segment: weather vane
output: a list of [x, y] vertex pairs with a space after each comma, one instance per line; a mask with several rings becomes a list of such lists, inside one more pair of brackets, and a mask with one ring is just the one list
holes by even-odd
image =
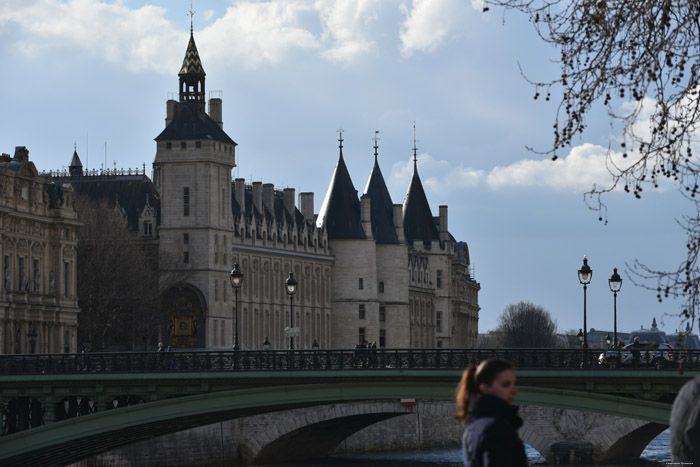
[[343, 141], [344, 141], [342, 136], [344, 131], [341, 126], [337, 131], [339, 134], [339, 138], [338, 140], [340, 144], [339, 147], [341, 150], [343, 147]]
[[378, 155], [378, 146], [379, 136], [378, 138], [379, 131], [377, 130], [375, 130], [375, 135], [373, 139], [375, 144], [374, 147], [375, 153], [374, 151], [375, 159]]
[[413, 148], [414, 158], [414, 163], [417, 163], [417, 148], [416, 129], [416, 125], [414, 120], [413, 125], [413, 129], [414, 133], [413, 142], [414, 144]]
[[193, 16], [195, 15], [196, 11], [193, 11], [193, 9], [192, 0], [190, 1], [191, 5], [190, 10], [188, 14], [190, 16], [191, 24], [191, 33], [193, 33]]

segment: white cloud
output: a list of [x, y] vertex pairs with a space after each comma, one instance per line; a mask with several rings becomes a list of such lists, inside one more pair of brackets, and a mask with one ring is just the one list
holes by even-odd
[[378, 19], [377, 10], [381, 0], [359, 0], [352, 2], [339, 2], [335, 0], [317, 0], [316, 6], [319, 10], [323, 31], [321, 38], [325, 46], [322, 56], [333, 61], [351, 61], [364, 54], [371, 52], [377, 44], [370, 39], [367, 26]]
[[[428, 154], [423, 154], [418, 157], [419, 174], [425, 186], [435, 193], [446, 193], [485, 185], [495, 191], [513, 187], [544, 188], [558, 191], [583, 192], [590, 189], [595, 185], [601, 187], [609, 185], [612, 179], [606, 164], [608, 149], [601, 146], [586, 143], [572, 149], [567, 156], [554, 161], [548, 158], [542, 160], [524, 159], [505, 166], [497, 166], [488, 171], [470, 168], [461, 163], [455, 165], [445, 160], [437, 160]], [[392, 185], [399, 186], [406, 183], [413, 171], [413, 161], [403, 161], [393, 164], [390, 180]], [[610, 155], [617, 161], [623, 160], [618, 152]]]
[[400, 8], [407, 17], [400, 30], [401, 51], [404, 56], [409, 56], [416, 52], [433, 52], [445, 42], [459, 35], [466, 22], [465, 20], [470, 8], [468, 3], [462, 0], [413, 0], [411, 10], [403, 3]]
[[[28, 56], [46, 53], [57, 47], [71, 48], [77, 51], [84, 51], [113, 63], [122, 63], [128, 70], [137, 71], [149, 70], [169, 73], [179, 65], [186, 42], [185, 32], [165, 18], [165, 8], [146, 5], [139, 8], [131, 8], [123, 1], [108, 3], [104, 0], [4, 0], [0, 5], [0, 28], [7, 30], [8, 24], [17, 26], [18, 34], [4, 37], [4, 42], [14, 41], [16, 48]], [[259, 1], [237, 1], [213, 24], [195, 33], [198, 47], [210, 59], [224, 60], [237, 66], [256, 67], [266, 63], [276, 63], [295, 50], [316, 51], [324, 60], [348, 62], [372, 51], [377, 44], [370, 38], [369, 25], [378, 19], [377, 10], [382, 0], [360, 0], [352, 2], [338, 2], [331, 0], [273, 0]], [[309, 18], [319, 27], [314, 31], [303, 21]], [[213, 9], [203, 12], [206, 21], [214, 16]]]
[[159, 69], [175, 67], [170, 47], [180, 34], [164, 17], [165, 9], [149, 5], [133, 10], [125, 6], [122, 2], [106, 3], [93, 0], [72, 0], [65, 2], [54, 0], [4, 2], [0, 10], [0, 27], [13, 23], [20, 27], [20, 32], [17, 36], [3, 39], [7, 41], [15, 40], [19, 51], [29, 56], [48, 51], [56, 47], [66, 47], [87, 51], [96, 56], [101, 56], [112, 62], [120, 63], [132, 71], [141, 71], [145, 69]]
[[293, 49], [317, 49], [321, 47], [318, 40], [311, 32], [300, 25], [301, 15], [315, 10], [312, 2], [300, 0], [253, 2], [239, 2], [227, 9], [223, 17], [218, 19], [210, 26], [197, 35], [202, 48], [206, 47], [208, 56], [221, 60], [234, 61], [245, 66], [254, 67], [264, 63], [274, 63], [279, 61]]
[[590, 189], [595, 185], [604, 185], [611, 182], [611, 175], [606, 166], [608, 149], [600, 146], [586, 143], [582, 145], [574, 147], [566, 157], [554, 161], [550, 159], [538, 160], [523, 159], [507, 166], [497, 166], [490, 171], [485, 182], [493, 189], [512, 186], [533, 187], [543, 187], [561, 190], [584, 191]]

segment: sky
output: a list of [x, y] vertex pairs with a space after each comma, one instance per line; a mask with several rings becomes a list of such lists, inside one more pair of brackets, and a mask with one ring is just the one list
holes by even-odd
[[144, 168], [150, 174], [156, 147], [153, 140], [164, 128], [166, 101], [178, 90], [178, 74], [189, 38], [190, 21], [205, 72], [207, 91], [222, 97], [224, 129], [238, 144], [239, 165], [231, 175], [315, 194], [315, 209], [318, 213], [338, 158], [338, 129], [343, 129], [344, 157], [356, 189], [363, 191], [372, 168], [375, 131], [379, 131], [379, 162], [394, 203], [402, 203], [411, 177], [414, 130], [418, 152], [418, 169], [434, 216], [440, 205], [449, 205], [449, 229], [455, 238], [468, 243], [475, 279], [481, 284], [479, 332], [492, 330], [507, 305], [527, 300], [548, 310], [562, 332], [583, 327], [583, 291], [576, 274], [586, 254], [594, 275], [587, 291], [587, 328], [613, 330], [613, 295], [606, 282], [616, 266], [624, 279], [617, 299], [618, 331], [648, 328], [655, 316], [664, 331], [673, 333], [679, 325], [679, 302], [656, 300], [656, 293], [634, 285], [627, 266], [637, 260], [656, 269], [676, 268], [685, 255], [685, 234], [676, 222], [691, 207], [669, 184], [643, 194], [641, 201], [618, 190], [606, 195], [607, 224], [583, 202], [583, 192], [612, 183], [604, 158], [608, 150], [619, 153], [619, 131], [598, 108], [588, 117], [589, 129], [555, 160], [526, 148], [547, 150], [552, 142], [552, 126], [559, 95], [554, 89], [551, 101], [533, 99], [535, 91], [522, 74], [535, 81], [559, 76], [555, 50], [541, 42], [525, 18], [493, 9], [484, 14], [478, 0], [271, 0], [265, 1], [167, 0], [3, 0], [0, 4], [0, 152], [13, 154], [15, 146], [26, 146], [38, 171], [66, 170], [75, 147], [87, 168]]

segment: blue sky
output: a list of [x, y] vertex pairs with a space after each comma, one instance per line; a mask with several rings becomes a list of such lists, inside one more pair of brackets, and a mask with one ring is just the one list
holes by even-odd
[[[659, 268], [676, 266], [684, 256], [684, 234], [675, 222], [689, 206], [669, 185], [643, 196], [641, 202], [616, 191], [606, 197], [609, 221], [605, 226], [583, 202], [583, 191], [612, 181], [604, 163], [607, 148], [617, 151], [617, 132], [598, 108], [589, 118], [589, 129], [556, 163], [525, 148], [548, 149], [558, 94], [554, 90], [552, 102], [533, 100], [534, 90], [520, 74], [519, 66], [535, 81], [556, 75], [555, 51], [540, 42], [524, 18], [494, 10], [484, 14], [478, 4], [459, 0], [307, 0], [229, 1], [197, 0], [193, 4], [195, 37], [207, 78], [207, 91], [222, 90], [224, 130], [239, 144], [239, 166], [232, 175], [315, 193], [315, 210], [319, 210], [337, 159], [337, 129], [344, 128], [344, 156], [357, 190], [363, 190], [373, 164], [373, 131], [380, 130], [379, 161], [394, 202], [402, 203], [412, 170], [413, 122], [417, 127], [418, 167], [435, 216], [441, 203], [449, 205], [449, 229], [456, 238], [468, 242], [477, 280], [482, 284], [480, 331], [492, 330], [505, 306], [525, 299], [548, 308], [563, 331], [583, 327], [583, 292], [575, 274], [585, 253], [595, 274], [588, 290], [588, 327], [611, 330], [613, 298], [606, 281], [617, 266], [625, 279], [618, 300], [618, 329], [627, 331], [649, 326], [653, 317], [665, 321], [664, 331], [673, 332], [678, 324], [676, 302], [657, 303], [654, 293], [633, 285], [623, 270], [636, 259]], [[4, 0], [0, 5], [0, 100], [0, 151], [12, 154], [16, 145], [25, 145], [39, 171], [66, 168], [75, 143], [84, 165], [91, 167], [150, 168], [155, 152], [154, 138], [164, 129], [165, 101], [177, 88], [177, 76], [189, 37], [190, 1]]]

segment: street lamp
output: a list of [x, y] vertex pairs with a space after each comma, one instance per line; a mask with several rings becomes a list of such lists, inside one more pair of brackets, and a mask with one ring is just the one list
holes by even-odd
[[315, 338], [312, 345], [312, 350], [319, 350], [320, 346], [317, 340]]
[[38, 336], [34, 327], [33, 326], [28, 334], [28, 338], [30, 345], [32, 355], [34, 352], [35, 354], [35, 347], [37, 340]]
[[613, 342], [611, 337], [609, 333], [607, 333], [605, 337], [605, 341], [607, 346], [610, 347], [611, 343]]
[[263, 345], [263, 350], [265, 351], [269, 351], [271, 346], [271, 344], [267, 336], [266, 335]]
[[285, 281], [286, 291], [290, 298], [290, 335], [289, 350], [294, 350], [293, 321], [293, 297], [296, 292], [297, 285], [297, 281], [294, 277], [294, 273], [290, 271], [289, 276]]
[[579, 343], [583, 343], [584, 337], [582, 330], [580, 329], [576, 337], [579, 342]]
[[614, 295], [614, 342], [616, 347], [618, 345], [617, 330], [617, 323], [616, 300], [617, 294], [621, 289], [622, 283], [622, 279], [618, 273], [616, 268], [614, 268], [614, 272], [608, 280], [610, 289]]
[[233, 269], [230, 274], [230, 282], [235, 294], [235, 298], [234, 303], [235, 303], [234, 316], [234, 328], [233, 345], [232, 350], [236, 351], [239, 350], [238, 333], [238, 292], [242, 284], [243, 279], [244, 275], [240, 269], [238, 263], [235, 263]]
[[580, 282], [583, 286], [584, 296], [584, 311], [583, 334], [583, 342], [582, 346], [585, 350], [588, 348], [587, 335], [586, 307], [586, 294], [587, 286], [590, 282], [592, 278], [592, 269], [588, 265], [588, 261], [586, 256], [584, 254], [583, 264], [578, 271], [578, 277]]

